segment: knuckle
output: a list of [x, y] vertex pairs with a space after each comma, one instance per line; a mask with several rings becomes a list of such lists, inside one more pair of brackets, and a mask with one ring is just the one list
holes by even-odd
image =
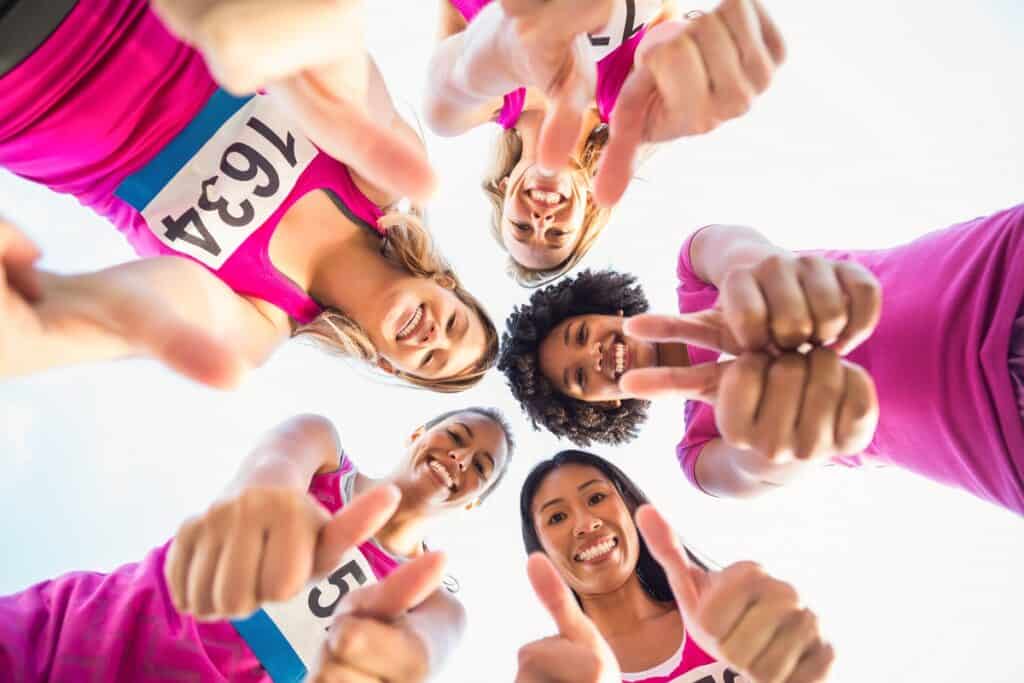
[[332, 639], [332, 649], [335, 655], [343, 660], [349, 660], [361, 650], [365, 643], [365, 633], [359, 622], [344, 617], [337, 620], [334, 627], [335, 633]]
[[772, 254], [761, 260], [756, 267], [756, 271], [760, 275], [776, 276], [792, 266], [792, 258], [784, 256], [780, 254]]

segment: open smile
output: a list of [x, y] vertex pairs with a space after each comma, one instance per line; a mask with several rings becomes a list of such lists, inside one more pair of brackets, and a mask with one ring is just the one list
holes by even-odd
[[617, 537], [612, 536], [603, 538], [595, 542], [591, 543], [573, 555], [573, 560], [580, 563], [599, 563], [609, 558], [614, 550], [618, 547], [619, 543]]
[[425, 307], [421, 303], [408, 317], [405, 322], [396, 334], [396, 340], [401, 341], [412, 338], [420, 332], [425, 316]]

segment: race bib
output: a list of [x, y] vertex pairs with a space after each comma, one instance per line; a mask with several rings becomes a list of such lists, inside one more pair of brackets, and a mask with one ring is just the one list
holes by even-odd
[[612, 52], [628, 40], [648, 22], [655, 17], [662, 7], [662, 0], [622, 0], [615, 4], [612, 16], [607, 24], [599, 30], [588, 35], [594, 62], [599, 61]]
[[265, 97], [236, 98], [218, 90], [193, 121], [143, 169], [125, 180], [115, 193], [140, 211], [147, 226], [160, 241], [172, 249], [192, 257], [216, 271], [244, 241], [270, 218], [294, 188], [299, 178], [316, 156], [317, 148]]
[[275, 683], [301, 680], [315, 661], [337, 606], [348, 593], [363, 586], [376, 583], [377, 579], [369, 562], [360, 550], [352, 549], [346, 553], [336, 569], [320, 582], [309, 586], [289, 601], [278, 603], [268, 603], [249, 619], [231, 622], [247, 642]]
[[734, 672], [722, 663], [710, 663], [690, 670], [666, 681], [666, 683], [748, 683], [748, 679]]

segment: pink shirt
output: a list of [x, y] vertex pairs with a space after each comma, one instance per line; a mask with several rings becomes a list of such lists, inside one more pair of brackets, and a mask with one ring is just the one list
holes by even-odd
[[[885, 250], [811, 252], [831, 259], [856, 261], [875, 273], [883, 288], [883, 313], [873, 336], [848, 357], [868, 371], [874, 379], [879, 399], [880, 420], [873, 440], [862, 455], [832, 458], [841, 465], [856, 466], [869, 461], [897, 465], [948, 485], [956, 487], [1024, 515], [1024, 429], [1011, 383], [1008, 358], [1012, 326], [1024, 298], [1024, 204], [1001, 212], [927, 234], [907, 244]], [[690, 401], [686, 408], [686, 432], [676, 451], [685, 475], [696, 485], [694, 467], [705, 442], [719, 436], [711, 406]], [[685, 242], [678, 258], [678, 304], [682, 313], [702, 310], [715, 304], [717, 289], [697, 277], [689, 259], [693, 234]], [[718, 355], [705, 349], [689, 347], [692, 363], [713, 361]]]
[[[254, 682], [302, 680], [309, 660], [308, 650], [318, 643], [337, 603], [348, 590], [386, 577], [400, 562], [373, 542], [364, 543], [344, 556], [336, 571], [289, 602], [266, 605], [249, 619], [232, 622], [199, 622], [174, 610], [162, 570], [170, 542], [150, 552], [141, 562], [122, 566], [109, 574], [75, 572], [38, 584], [16, 595], [0, 597], [0, 670], [8, 681], [92, 681], [181, 680]], [[314, 477], [308, 490], [332, 515], [352, 499], [356, 469], [343, 453], [338, 470]], [[297, 614], [296, 606], [308, 613]]]
[[[597, 84], [595, 98], [601, 120], [607, 123], [623, 85], [632, 68], [635, 52], [646, 32], [646, 23], [660, 8], [661, 0], [623, 0], [607, 26], [589, 36], [593, 54], [597, 67]], [[504, 106], [495, 121], [508, 130], [516, 125], [525, 105], [526, 95], [525, 87], [504, 95]], [[448, 0], [467, 21], [471, 21], [481, 10], [494, 0]]]
[[735, 673], [723, 663], [718, 662], [686, 634], [679, 648], [667, 661], [642, 672], [622, 673], [623, 683], [747, 683], [747, 679]]
[[171, 35], [143, 0], [80, 0], [54, 34], [18, 67], [0, 79], [0, 165], [21, 176], [72, 196], [113, 222], [141, 256], [168, 254], [190, 258], [209, 268], [238, 293], [267, 300], [304, 324], [320, 313], [320, 306], [273, 267], [268, 256], [269, 242], [282, 216], [294, 202], [312, 189], [329, 188], [346, 204], [352, 217], [375, 230], [381, 212], [355, 186], [346, 167], [321, 152], [265, 97], [233, 98], [217, 88], [200, 54]]

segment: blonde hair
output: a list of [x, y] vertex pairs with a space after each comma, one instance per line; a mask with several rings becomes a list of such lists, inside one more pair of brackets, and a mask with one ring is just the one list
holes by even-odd
[[[562, 276], [576, 266], [590, 249], [609, 222], [612, 209], [597, 207], [588, 191], [586, 205], [580, 237], [569, 256], [554, 268], [537, 270], [525, 267], [510, 257], [505, 270], [521, 286], [531, 288], [543, 286]], [[482, 187], [493, 208], [492, 221], [492, 235], [504, 250], [501, 232], [505, 194], [500, 187], [501, 181], [509, 176], [522, 157], [522, 141], [516, 129], [512, 128], [503, 131], [496, 142], [493, 162], [482, 183]], [[588, 186], [595, 175], [601, 152], [607, 143], [609, 131], [607, 124], [599, 123], [589, 134], [578, 162]]]
[[[400, 213], [396, 211], [385, 214], [378, 221], [378, 226], [384, 230], [386, 235], [381, 248], [381, 255], [412, 276], [448, 281], [446, 286], [479, 317], [484, 329], [486, 346], [483, 356], [469, 371], [458, 376], [428, 379], [400, 371], [394, 372], [395, 376], [417, 387], [445, 393], [461, 392], [477, 384], [489, 368], [494, 366], [498, 353], [498, 336], [495, 326], [479, 301], [463, 287], [454, 271], [435, 247], [432, 237], [415, 213]], [[325, 349], [345, 357], [357, 358], [373, 365], [381, 358], [366, 332], [355, 320], [339, 309], [327, 306], [322, 313], [310, 323], [296, 327], [292, 333], [293, 337], [306, 336]]]

